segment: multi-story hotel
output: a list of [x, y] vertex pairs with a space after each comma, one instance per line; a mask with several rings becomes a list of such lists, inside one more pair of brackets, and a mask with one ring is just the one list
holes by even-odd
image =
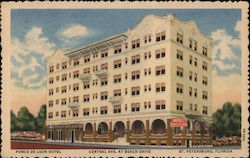
[[121, 142], [129, 144], [164, 145], [170, 146], [175, 145], [189, 146], [200, 145], [207, 145], [212, 143], [209, 127], [212, 109], [212, 91], [211, 38], [205, 36], [199, 29], [194, 21], [181, 21], [171, 14], [164, 16], [147, 15], [135, 26], [120, 34], [115, 35], [83, 47], [67, 51], [57, 50], [48, 58], [47, 89], [47, 133], [46, 137], [48, 141], [77, 142]]

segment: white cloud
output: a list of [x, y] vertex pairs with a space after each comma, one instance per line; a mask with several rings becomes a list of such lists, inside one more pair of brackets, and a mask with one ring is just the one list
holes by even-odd
[[[227, 32], [225, 29], [217, 29], [217, 30], [211, 33], [211, 37], [214, 43], [213, 50], [213, 64], [222, 71], [229, 70], [233, 70], [238, 65], [236, 64], [240, 59], [240, 54], [241, 52], [239, 51], [241, 47], [241, 40], [239, 35], [239, 37], [235, 37]], [[235, 26], [234, 27], [235, 31], [239, 32], [241, 23], [240, 21], [237, 21]], [[225, 63], [225, 61], [230, 61], [230, 63]]]
[[[17, 74], [18, 76], [14, 76], [12, 80], [14, 83], [18, 83], [21, 87], [31, 88], [40, 87], [45, 80], [44, 78], [38, 75], [41, 75], [41, 72], [36, 71], [36, 68], [40, 68], [40, 69], [45, 71], [46, 65], [42, 65], [39, 63], [39, 59], [38, 57], [42, 57], [41, 61], [45, 61], [44, 60], [47, 56], [51, 55], [55, 48], [55, 44], [51, 42], [50, 42], [48, 38], [44, 37], [43, 30], [41, 27], [34, 27], [28, 32], [27, 32], [23, 40], [17, 39], [18, 38], [13, 38], [11, 42], [11, 54], [15, 61], [11, 63], [11, 70], [12, 72]], [[25, 71], [29, 71], [33, 72], [33, 73], [29, 75], [24, 73]], [[34, 81], [36, 78], [36, 82], [32, 83], [29, 81]], [[30, 56], [31, 54], [35, 55], [39, 55], [38, 56]], [[30, 58], [30, 60], [26, 59]], [[18, 77], [18, 79], [14, 78]]]
[[74, 24], [76, 25], [71, 25], [71, 26], [65, 29], [61, 32], [61, 35], [66, 38], [82, 37], [84, 37], [88, 35], [89, 33], [89, 29], [88, 31], [87, 27], [84, 26], [79, 24]]
[[241, 37], [241, 24], [242, 24], [241, 20], [238, 20], [236, 23], [236, 24], [234, 29], [237, 33], [238, 31]]
[[215, 60], [214, 59], [213, 64], [218, 66], [220, 69], [221, 70], [231, 70], [235, 68], [237, 66], [233, 63], [234, 64], [227, 64], [219, 60]]

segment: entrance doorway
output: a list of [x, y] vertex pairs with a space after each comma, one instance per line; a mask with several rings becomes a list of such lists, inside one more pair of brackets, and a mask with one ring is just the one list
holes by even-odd
[[75, 138], [76, 132], [75, 130], [71, 130], [71, 143], [74, 143], [75, 142]]
[[187, 139], [189, 140], [186, 140], [186, 146], [188, 149], [191, 145], [191, 140]]

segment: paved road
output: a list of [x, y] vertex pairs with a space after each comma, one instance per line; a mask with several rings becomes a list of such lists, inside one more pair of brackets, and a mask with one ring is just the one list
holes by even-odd
[[140, 145], [120, 145], [108, 144], [104, 144], [98, 143], [100, 144], [92, 143], [76, 143], [72, 144], [70, 143], [50, 142], [29, 141], [16, 140], [12, 140], [11, 143], [11, 149], [158, 149], [169, 150], [188, 149], [231, 149], [236, 150], [242, 148], [239, 146], [222, 146], [218, 147], [206, 146], [200, 146], [188, 148], [184, 147], [174, 147], [160, 146]]

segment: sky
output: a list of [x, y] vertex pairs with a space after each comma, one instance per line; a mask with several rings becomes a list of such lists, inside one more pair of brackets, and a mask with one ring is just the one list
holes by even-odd
[[39, 109], [42, 104], [46, 104], [46, 57], [50, 56], [55, 49], [63, 49], [67, 50], [73, 48], [80, 47], [115, 34], [123, 32], [137, 24], [145, 15], [152, 14], [162, 16], [171, 13], [181, 20], [194, 20], [202, 32], [211, 37], [213, 41], [213, 55], [212, 59], [213, 67], [213, 94], [212, 98], [213, 104], [213, 111], [221, 107], [226, 101], [230, 101], [234, 103], [240, 103], [241, 92], [240, 88], [241, 80], [241, 9], [147, 9], [74, 9], [14, 9], [11, 12], [11, 72], [12, 88], [12, 109], [16, 114], [22, 106], [27, 106], [34, 115], [37, 115]]

